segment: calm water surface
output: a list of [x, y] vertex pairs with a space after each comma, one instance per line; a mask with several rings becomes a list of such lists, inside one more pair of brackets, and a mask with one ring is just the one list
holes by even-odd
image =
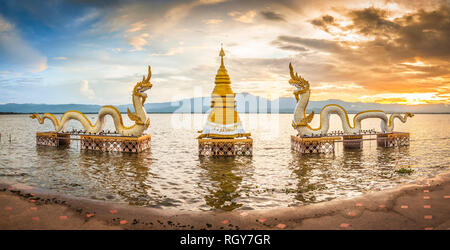
[[[296, 134], [291, 125], [292, 114], [241, 114], [245, 129], [252, 133], [254, 141], [254, 157], [240, 157], [220, 159], [198, 158], [196, 132], [202, 128], [206, 115], [198, 114], [151, 114], [151, 127], [149, 131], [152, 135], [151, 150], [138, 154], [104, 153], [92, 151], [80, 151], [78, 141], [72, 141], [70, 148], [62, 149], [35, 145], [35, 131], [51, 131], [53, 127], [48, 119], [43, 126], [23, 115], [0, 115], [0, 180], [14, 181], [58, 191], [62, 193], [82, 197], [128, 203], [132, 205], [187, 210], [219, 210], [279, 208], [358, 196], [366, 192], [390, 188], [403, 183], [411, 183], [419, 178], [431, 177], [450, 168], [450, 115], [416, 115], [405, 124], [396, 121], [396, 131], [409, 131], [411, 135], [411, 146], [399, 148], [377, 148], [376, 141], [365, 141], [363, 151], [344, 150], [339, 142], [335, 154], [300, 156], [290, 151], [290, 135]], [[380, 128], [379, 119], [369, 119], [362, 123], [363, 129]], [[332, 115], [331, 131], [341, 129], [339, 118]], [[400, 174], [395, 171], [402, 168], [410, 168], [414, 170], [411, 174]], [[68, 129], [81, 128], [76, 121], [71, 121]], [[312, 122], [318, 126], [318, 115]], [[108, 127], [113, 128], [112, 121], [108, 119]], [[95, 115], [88, 115], [94, 122]], [[124, 114], [125, 122], [131, 123]], [[10, 133], [13, 141], [9, 142]]]

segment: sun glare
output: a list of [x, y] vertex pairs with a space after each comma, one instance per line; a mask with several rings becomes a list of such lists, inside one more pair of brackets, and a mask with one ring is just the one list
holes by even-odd
[[418, 66], [429, 66], [427, 65], [426, 65], [422, 62], [421, 61], [417, 61], [413, 63], [406, 62], [402, 63], [403, 65]]
[[360, 99], [364, 102], [375, 102], [383, 104], [395, 104], [414, 105], [425, 104], [440, 103], [444, 102], [445, 104], [449, 102], [448, 98], [442, 96], [437, 93], [393, 93], [389, 94], [382, 94], [371, 96], [361, 96]]

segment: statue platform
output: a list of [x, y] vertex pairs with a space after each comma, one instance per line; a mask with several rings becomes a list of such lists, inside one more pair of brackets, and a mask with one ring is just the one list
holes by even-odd
[[57, 147], [66, 146], [70, 145], [70, 134], [68, 133], [47, 132], [46, 132], [37, 132], [36, 135], [36, 143], [37, 145], [50, 146]]
[[198, 139], [198, 144], [199, 156], [237, 156], [235, 155], [251, 156], [253, 151], [252, 147], [253, 143], [253, 139], [249, 138], [220, 139], [209, 138], [207, 139]]
[[[396, 147], [409, 146], [410, 134], [407, 132], [378, 133], [371, 131], [370, 132], [358, 134], [330, 134], [320, 137], [311, 137], [291, 136], [291, 148], [292, 150], [302, 154], [327, 153], [334, 152], [336, 142], [342, 142], [344, 149], [362, 149], [364, 140], [377, 140], [377, 147]], [[369, 138], [365, 138], [362, 136], [369, 136]], [[371, 136], [376, 135], [376, 139]]]
[[[37, 145], [41, 145], [58, 147], [70, 145], [70, 140], [80, 140], [81, 150], [96, 150], [104, 152], [125, 152], [138, 153], [150, 148], [151, 142], [151, 136], [150, 134], [137, 137], [113, 135], [97, 135], [77, 134], [67, 133], [45, 132], [38, 132], [36, 135], [36, 141]], [[71, 138], [72, 134], [74, 136], [79, 136], [79, 138]]]
[[81, 149], [88, 150], [108, 151], [117, 152], [129, 152], [136, 153], [141, 152], [149, 148], [151, 144], [151, 135], [149, 134], [138, 137], [118, 136], [96, 135], [80, 135]]
[[377, 133], [377, 145], [380, 147], [392, 147], [407, 146], [409, 145], [410, 137], [410, 133], [406, 132], [394, 132], [390, 133]]
[[334, 142], [340, 139], [340, 137], [317, 137], [319, 138], [313, 137], [309, 137], [291, 136], [291, 149], [299, 153], [305, 154], [322, 153], [327, 153], [334, 152]]
[[359, 135], [343, 135], [343, 147], [346, 149], [362, 149], [363, 143], [363, 135], [361, 134], [357, 134]]

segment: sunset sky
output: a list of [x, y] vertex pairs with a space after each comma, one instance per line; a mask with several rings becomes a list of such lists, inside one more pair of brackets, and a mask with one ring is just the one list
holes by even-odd
[[292, 87], [288, 84], [289, 74], [288, 63], [292, 62], [296, 71], [311, 83], [312, 94], [311, 100], [340, 99], [346, 101], [410, 104], [443, 103], [450, 104], [450, 1], [386, 0], [359, 1], [341, 0], [328, 1], [316, 0], [281, 0], [277, 1], [255, 0], [132, 1], [110, 0], [87, 1], [79, 0], [22, 1], [1, 0], [0, 5], [0, 103], [47, 103], [126, 104], [131, 102], [130, 94], [133, 86], [146, 72], [147, 65], [151, 64], [153, 89], [149, 91], [148, 102], [163, 102], [198, 96], [208, 96], [211, 92], [220, 59], [218, 55], [222, 42], [226, 55], [224, 59], [236, 93], [245, 92], [272, 99], [282, 96], [292, 97]]

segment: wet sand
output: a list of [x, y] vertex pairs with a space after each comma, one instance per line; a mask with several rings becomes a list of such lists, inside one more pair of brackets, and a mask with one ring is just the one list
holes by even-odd
[[424, 230], [439, 229], [450, 230], [450, 171], [429, 179], [419, 180], [415, 184], [403, 185], [393, 189], [369, 193], [362, 196], [346, 200], [337, 200], [304, 206], [266, 210], [259, 210], [224, 212], [194, 212], [129, 206], [125, 204], [79, 198], [63, 195], [53, 192], [20, 184], [8, 183], [0, 183], [0, 229], [135, 229], [222, 229], [226, 230], [255, 229], [375, 229], [383, 230], [402, 229]]

